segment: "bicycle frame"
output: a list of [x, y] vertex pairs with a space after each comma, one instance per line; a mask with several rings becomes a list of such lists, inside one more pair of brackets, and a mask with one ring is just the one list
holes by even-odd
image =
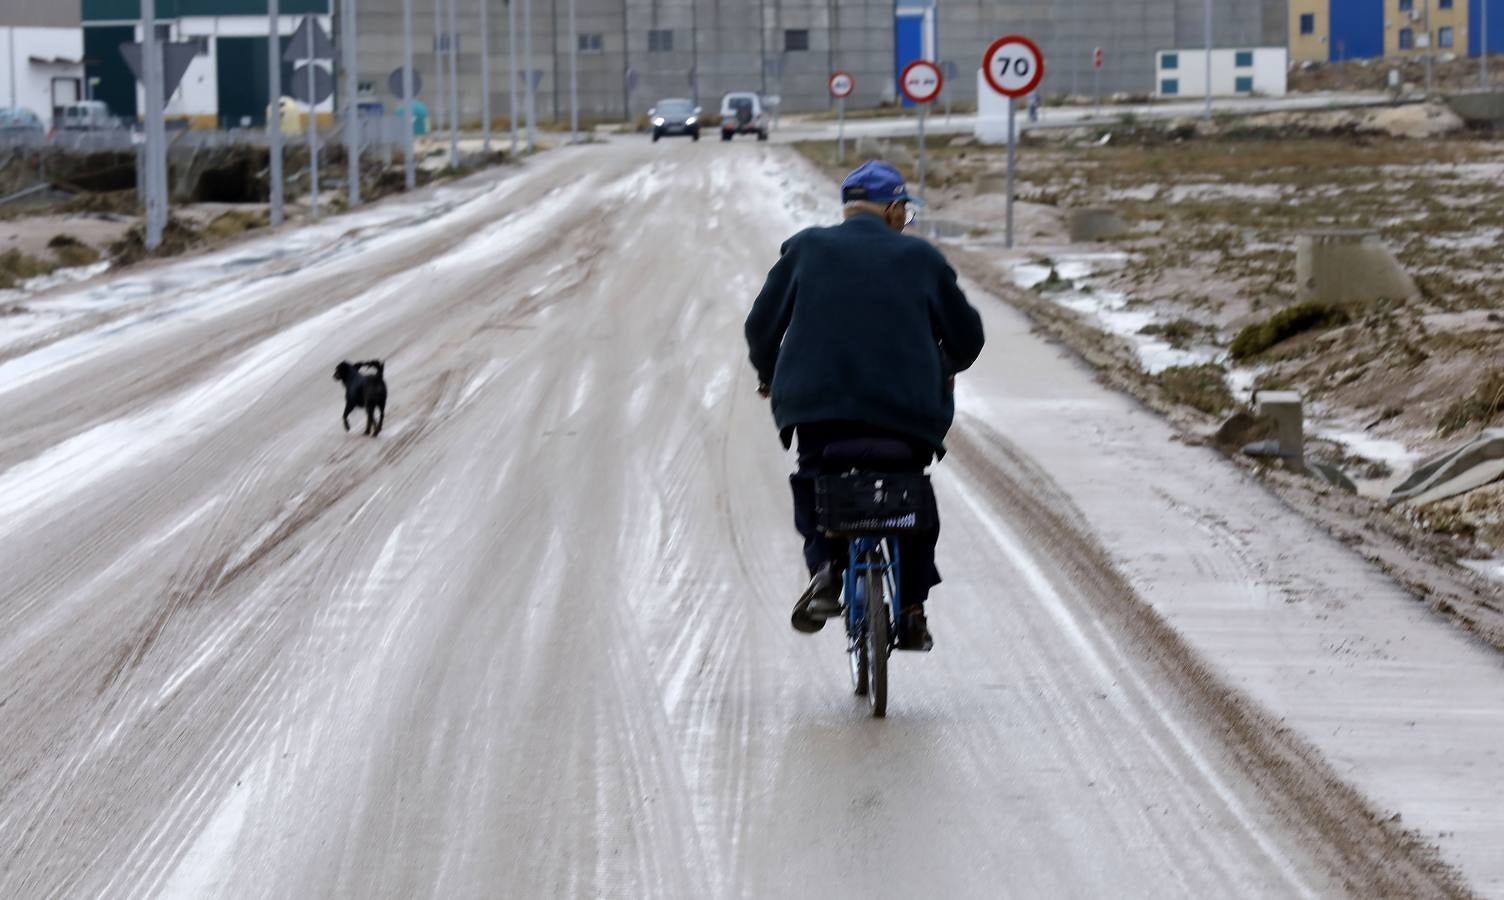
[[[849, 641], [863, 640], [867, 627], [866, 618], [865, 575], [875, 567], [881, 572], [891, 610], [891, 623], [899, 623], [901, 599], [898, 587], [901, 562], [898, 541], [883, 537], [857, 537], [849, 540], [849, 561], [844, 577], [844, 595], [846, 599], [846, 622]], [[890, 628], [890, 635], [897, 631]]]

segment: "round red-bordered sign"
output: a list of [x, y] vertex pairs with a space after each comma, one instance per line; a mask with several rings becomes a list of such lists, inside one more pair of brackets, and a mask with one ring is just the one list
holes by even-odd
[[1018, 35], [1009, 35], [996, 40], [985, 53], [982, 63], [984, 77], [993, 90], [1002, 95], [1014, 98], [1025, 96], [1035, 90], [1041, 82], [1044, 72], [1044, 59], [1039, 47], [1031, 39]]
[[899, 87], [904, 96], [912, 102], [920, 105], [932, 102], [940, 95], [944, 80], [942, 71], [934, 64], [925, 60], [916, 60], [904, 68], [899, 79]]
[[853, 75], [843, 71], [839, 71], [831, 75], [829, 82], [829, 90], [832, 97], [838, 99], [844, 99], [848, 97], [854, 92], [855, 83]]

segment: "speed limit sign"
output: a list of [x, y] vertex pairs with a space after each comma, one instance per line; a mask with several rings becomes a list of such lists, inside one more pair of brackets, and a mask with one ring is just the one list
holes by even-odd
[[1022, 97], [1034, 91], [1041, 82], [1044, 71], [1044, 60], [1039, 47], [1029, 39], [1016, 34], [999, 38], [986, 51], [983, 61], [983, 74], [988, 84], [998, 93], [1011, 98]]
[[850, 96], [854, 90], [854, 78], [847, 72], [836, 72], [829, 79], [829, 91], [832, 97], [839, 99], [844, 99]]
[[922, 105], [930, 103], [940, 95], [944, 80], [940, 69], [934, 64], [926, 60], [916, 60], [905, 67], [900, 76], [899, 87], [904, 96], [914, 103]]

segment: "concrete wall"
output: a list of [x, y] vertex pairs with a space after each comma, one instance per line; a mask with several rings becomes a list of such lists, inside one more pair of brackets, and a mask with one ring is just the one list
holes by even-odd
[[26, 108], [38, 115], [48, 127], [53, 127], [54, 103], [61, 105], [81, 97], [83, 72], [83, 33], [79, 27], [0, 27], [0, 104]]

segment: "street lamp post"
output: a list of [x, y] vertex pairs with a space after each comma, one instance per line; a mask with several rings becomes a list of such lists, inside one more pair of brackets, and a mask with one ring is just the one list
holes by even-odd
[[531, 151], [536, 148], [536, 130], [535, 126], [536, 104], [532, 49], [533, 42], [532, 27], [532, 0], [524, 0], [524, 67], [526, 115], [527, 149]]
[[488, 7], [490, 0], [480, 0], [481, 63], [482, 71], [482, 106], [483, 152], [488, 156], [491, 152], [491, 85], [489, 52], [489, 24]]
[[1213, 72], [1212, 68], [1213, 46], [1212, 21], [1212, 0], [1205, 0], [1204, 23], [1205, 55], [1205, 105], [1204, 116], [1209, 121], [1212, 117], [1212, 84]]
[[268, 39], [269, 93], [271, 100], [269, 128], [270, 154], [270, 224], [275, 227], [283, 223], [283, 150], [281, 124], [281, 63], [280, 32], [278, 0], [268, 0], [269, 35]]
[[511, 148], [510, 152], [515, 158], [518, 148], [518, 97], [517, 80], [518, 74], [516, 62], [517, 51], [516, 36], [516, 0], [507, 0], [508, 12], [508, 44], [509, 118]]
[[404, 110], [403, 122], [404, 164], [405, 189], [412, 192], [416, 187], [416, 170], [414, 152], [414, 133], [415, 129], [413, 51], [412, 41], [413, 19], [412, 0], [403, 0], [403, 71], [402, 86]]

